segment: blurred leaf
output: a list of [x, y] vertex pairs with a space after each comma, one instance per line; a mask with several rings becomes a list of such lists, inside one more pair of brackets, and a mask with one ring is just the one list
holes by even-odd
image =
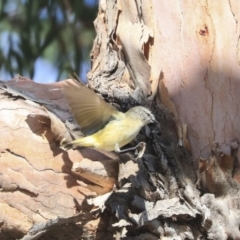
[[[2, 0], [0, 3], [0, 38], [6, 39], [4, 33], [8, 34], [9, 38], [8, 42], [0, 41], [0, 73], [6, 71], [12, 75], [19, 73], [33, 78], [36, 64], [35, 63], [39, 57], [44, 58], [50, 62], [59, 70], [58, 79], [52, 79], [57, 80], [74, 72], [80, 73], [83, 62], [90, 61], [89, 57], [95, 35], [93, 22], [97, 14], [97, 0], [94, 5], [91, 0], [80, 1], [70, 0], [43, 0], [39, 1], [25, 0]], [[0, 76], [1, 80], [4, 76]]]

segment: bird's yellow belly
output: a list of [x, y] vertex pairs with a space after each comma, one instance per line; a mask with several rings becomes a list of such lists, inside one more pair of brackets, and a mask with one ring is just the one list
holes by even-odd
[[125, 120], [114, 120], [108, 123], [103, 129], [92, 135], [95, 141], [94, 147], [98, 149], [99, 149], [107, 151], [114, 151], [116, 148], [116, 144], [120, 148], [129, 143], [136, 137], [140, 130], [142, 126], [142, 124], [140, 121], [129, 119]]

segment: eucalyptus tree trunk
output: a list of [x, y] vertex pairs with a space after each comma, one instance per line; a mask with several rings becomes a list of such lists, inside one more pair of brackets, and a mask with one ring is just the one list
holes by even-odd
[[240, 71], [239, 62], [240, 6], [237, 0], [227, 1], [171, 1], [100, 1], [99, 13], [95, 23], [97, 35], [92, 53], [92, 69], [88, 76], [90, 85], [116, 102], [122, 108], [134, 104], [147, 105], [152, 107], [161, 125], [145, 129], [142, 133], [148, 147], [146, 153], [138, 164], [138, 172], [119, 186], [129, 186], [123, 195], [121, 189], [107, 205], [120, 222], [123, 217], [126, 222], [121, 225], [125, 236], [148, 236], [175, 239], [195, 239], [199, 238], [218, 239], [240, 239], [239, 224], [239, 163], [240, 115], [238, 109], [240, 86], [239, 81]]
[[[8, 84], [3, 83], [0, 98], [0, 154], [0, 183], [2, 190], [0, 198], [1, 239], [19, 238], [26, 239], [88, 239], [240, 239], [239, 224], [239, 130], [238, 97], [240, 88], [238, 83], [239, 69], [239, 33], [240, 7], [237, 0], [227, 1], [140, 1], [107, 1], [99, 1], [99, 11], [95, 24], [97, 35], [91, 55], [92, 68], [88, 75], [89, 86], [94, 89], [118, 109], [124, 111], [136, 105], [143, 105], [152, 109], [160, 124], [145, 127], [136, 139], [147, 143], [147, 148], [142, 158], [136, 161], [132, 152], [116, 155], [88, 149], [65, 152], [59, 149], [59, 142], [64, 138], [71, 138], [66, 129], [71, 124], [61, 124], [71, 117], [60, 90], [62, 83], [48, 85], [30, 84], [28, 80], [18, 76]], [[77, 133], [71, 130], [72, 136]]]

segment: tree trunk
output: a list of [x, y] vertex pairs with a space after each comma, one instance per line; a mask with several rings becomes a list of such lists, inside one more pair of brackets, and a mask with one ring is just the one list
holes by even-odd
[[[59, 141], [63, 138], [69, 138], [67, 130], [63, 122], [72, 118], [60, 89], [63, 82], [43, 85], [35, 83], [28, 79], [18, 76], [10, 82], [0, 84], [0, 130], [1, 134], [0, 143], [0, 184], [1, 188], [0, 199], [1, 239], [36, 239], [42, 235], [41, 239], [71, 239], [76, 238], [81, 239], [85, 236], [97, 236], [101, 238], [107, 236], [105, 232], [106, 225], [100, 223], [100, 218], [91, 213], [92, 206], [86, 202], [88, 198], [111, 191], [116, 180], [118, 166], [116, 161], [111, 154], [106, 155], [90, 149], [85, 149], [80, 152], [71, 150], [66, 153], [59, 148]], [[95, 159], [99, 160], [94, 162], [88, 159]], [[68, 125], [75, 125], [68, 121]], [[91, 167], [91, 174], [87, 169]], [[77, 131], [72, 131], [75, 135]]]
[[[60, 123], [70, 118], [67, 106], [60, 93], [61, 83], [49, 85], [29, 85], [28, 80], [17, 77], [11, 84], [6, 84], [0, 95], [0, 154], [0, 170], [1, 238], [43, 239], [84, 239], [85, 237], [97, 239], [166, 239], [240, 239], [239, 224], [239, 164], [238, 95], [240, 88], [238, 84], [239, 66], [239, 31], [240, 9], [237, 0], [229, 1], [146, 1], [100, 1], [99, 13], [95, 23], [97, 34], [92, 52], [92, 68], [88, 75], [89, 85], [119, 109], [124, 111], [135, 105], [145, 105], [152, 109], [160, 124], [145, 127], [136, 140], [147, 142], [147, 149], [143, 157], [136, 162], [131, 153], [120, 154], [116, 162], [116, 155], [105, 154], [89, 149], [65, 152], [59, 149], [59, 140], [67, 137], [65, 126]], [[30, 99], [45, 106], [33, 105]], [[99, 196], [92, 199], [94, 192]]]

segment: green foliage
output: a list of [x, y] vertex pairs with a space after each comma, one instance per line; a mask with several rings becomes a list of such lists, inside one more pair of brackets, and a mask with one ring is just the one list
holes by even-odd
[[1, 0], [0, 5], [0, 70], [7, 72], [12, 76], [18, 73], [25, 76], [34, 77], [35, 65], [37, 59], [42, 58], [46, 59], [56, 66], [58, 73], [57, 80], [62, 79], [75, 72], [80, 75], [81, 67], [83, 62], [89, 61], [89, 55], [95, 35], [93, 22], [97, 14], [97, 2], [93, 2], [90, 6], [87, 0]]

